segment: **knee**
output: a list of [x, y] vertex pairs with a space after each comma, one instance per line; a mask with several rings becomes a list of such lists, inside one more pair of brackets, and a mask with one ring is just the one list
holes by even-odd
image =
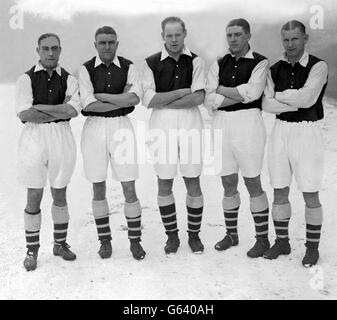
[[303, 193], [303, 197], [306, 205], [306, 207], [311, 208], [317, 208], [321, 206], [321, 204], [319, 200], [319, 196], [318, 192], [315, 192], [311, 193]]
[[106, 183], [104, 180], [103, 182], [95, 183], [93, 183], [93, 186], [94, 200], [104, 200], [106, 195]]
[[285, 204], [289, 203], [289, 198], [288, 200], [289, 192], [289, 187], [284, 187], [286, 188], [278, 189], [274, 189], [274, 204]]
[[52, 198], [53, 196], [53, 202], [55, 206], [59, 207], [63, 207], [67, 205], [66, 196], [66, 186], [65, 188], [59, 189], [51, 188]]
[[256, 176], [258, 177], [250, 178], [244, 178], [244, 182], [251, 197], [255, 197], [260, 196], [263, 192], [260, 179], [260, 176]]
[[187, 189], [187, 193], [191, 196], [193, 197], [197, 197], [201, 196], [202, 193], [201, 190], [199, 177], [195, 177], [197, 178], [184, 178], [185, 184]]
[[171, 194], [172, 193], [173, 179], [165, 179], [165, 180], [158, 178], [158, 192], [159, 196], [167, 196]]
[[236, 174], [234, 175], [225, 176], [221, 177], [223, 187], [225, 191], [225, 195], [226, 197], [230, 197], [237, 193], [238, 180], [238, 176]]
[[133, 181], [129, 181], [131, 182], [123, 182], [122, 184], [123, 192], [125, 199], [126, 202], [128, 203], [132, 203], [137, 201], [138, 199], [136, 193], [135, 186], [135, 182]]
[[43, 194], [43, 189], [28, 189], [27, 196], [27, 202], [26, 211], [34, 213], [40, 210], [40, 206]]

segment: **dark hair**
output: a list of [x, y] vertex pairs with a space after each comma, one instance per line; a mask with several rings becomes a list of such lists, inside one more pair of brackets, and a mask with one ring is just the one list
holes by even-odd
[[46, 38], [50, 37], [54, 37], [58, 40], [59, 44], [59, 46], [61, 46], [60, 41], [60, 39], [58, 35], [54, 33], [45, 33], [41, 35], [40, 36], [38, 39], [38, 46], [40, 46], [41, 41]]
[[306, 34], [306, 30], [305, 25], [301, 22], [296, 20], [292, 20], [290, 21], [289, 21], [285, 24], [283, 26], [281, 30], [281, 31], [285, 30], [283, 31], [295, 30], [293, 29], [298, 28], [302, 34]]
[[117, 34], [116, 32], [112, 27], [108, 26], [104, 26], [99, 28], [98, 28], [96, 32], [95, 33], [95, 40], [96, 38], [99, 34], [111, 34], [116, 36], [117, 38]]
[[226, 29], [233, 26], [237, 26], [242, 27], [245, 33], [250, 33], [250, 26], [247, 20], [246, 20], [242, 18], [238, 18], [230, 21], [227, 25]]
[[184, 21], [180, 18], [175, 16], [170, 16], [166, 18], [161, 22], [161, 27], [163, 32], [164, 31], [166, 24], [169, 23], [175, 22], [180, 23], [180, 24], [182, 27], [183, 31], [187, 30], [185, 29], [185, 25]]

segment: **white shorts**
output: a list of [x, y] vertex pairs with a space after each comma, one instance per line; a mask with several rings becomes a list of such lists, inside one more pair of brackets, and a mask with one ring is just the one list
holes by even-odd
[[284, 188], [290, 186], [293, 173], [298, 187], [301, 192], [316, 192], [320, 189], [323, 176], [324, 164], [324, 144], [321, 129], [317, 122], [303, 122], [295, 123], [283, 121], [276, 119], [272, 132], [268, 149], [269, 172], [271, 184], [274, 188]]
[[120, 182], [137, 180], [138, 176], [137, 149], [134, 130], [130, 120], [127, 115], [113, 118], [95, 117], [88, 117], [84, 124], [81, 140], [81, 148], [83, 159], [85, 177], [92, 183], [104, 182], [107, 178], [107, 172], [109, 161], [111, 165], [113, 178]]
[[214, 159], [215, 172], [220, 176], [224, 176], [238, 173], [239, 169], [244, 177], [251, 178], [260, 175], [263, 165], [264, 151], [266, 140], [266, 130], [264, 122], [259, 109], [250, 109], [231, 112], [221, 111], [214, 112], [213, 123]]
[[44, 124], [28, 123], [25, 124], [19, 140], [18, 155], [18, 178], [21, 183], [28, 188], [42, 188], [46, 186], [47, 175], [48, 175], [50, 186], [54, 188], [63, 188], [68, 185], [74, 170], [76, 159], [76, 145], [69, 122], [60, 122], [56, 123], [48, 123]]
[[198, 107], [194, 107], [189, 109], [153, 109], [149, 124], [149, 130], [147, 140], [148, 149], [157, 175], [162, 179], [172, 179], [177, 175], [178, 161], [180, 170], [181, 176], [190, 178], [200, 176], [202, 169], [202, 133], [203, 123], [200, 111]]

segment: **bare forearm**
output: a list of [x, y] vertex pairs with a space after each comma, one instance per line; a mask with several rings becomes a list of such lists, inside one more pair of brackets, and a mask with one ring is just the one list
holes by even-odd
[[264, 97], [262, 101], [262, 105], [263, 111], [270, 113], [277, 114], [278, 114], [286, 112], [294, 112], [298, 110], [298, 108], [285, 104], [284, 104], [277, 100], [273, 98], [268, 98]]
[[232, 99], [227, 97], [225, 97], [223, 101], [219, 107], [220, 108], [224, 108], [238, 103], [238, 101]]
[[39, 111], [43, 112], [52, 116], [58, 119], [67, 119], [72, 118], [77, 116], [77, 112], [73, 107], [73, 106], [67, 103], [63, 103], [65, 104], [51, 105], [45, 105], [41, 104], [37, 105], [34, 105], [33, 108]]
[[58, 119], [58, 118], [53, 116], [37, 110], [33, 108], [30, 108], [30, 109], [23, 111], [18, 115], [21, 121], [25, 122], [40, 123], [44, 123], [54, 121]]
[[87, 112], [106, 112], [116, 110], [122, 108], [120, 106], [109, 103], [99, 101], [95, 101], [97, 102], [94, 102], [85, 107], [83, 110]]
[[216, 93], [217, 93], [222, 95], [226, 97], [237, 101], [238, 102], [243, 102], [244, 100], [237, 89], [234, 87], [226, 87], [221, 85], [217, 87]]
[[165, 106], [168, 108], [178, 109], [185, 108], [189, 108], [197, 106], [203, 103], [204, 99], [204, 92], [202, 91], [198, 91], [200, 92], [195, 92], [185, 96]]
[[102, 93], [97, 93], [99, 94], [95, 94], [95, 97], [102, 102], [105, 102], [122, 107], [128, 107], [133, 106], [138, 104], [140, 100], [139, 99], [137, 95], [133, 93], [112, 94]]
[[151, 108], [159, 108], [167, 105], [187, 95], [191, 94], [191, 90], [188, 88], [184, 89], [179, 89], [167, 92], [157, 93], [154, 96], [150, 102], [148, 107]]

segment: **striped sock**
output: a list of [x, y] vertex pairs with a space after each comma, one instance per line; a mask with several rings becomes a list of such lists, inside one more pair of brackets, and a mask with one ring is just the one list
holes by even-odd
[[274, 227], [275, 229], [276, 237], [280, 239], [289, 239], [289, 223], [292, 213], [291, 206], [289, 202], [288, 203], [282, 204], [277, 204], [273, 203], [272, 208], [272, 214]]
[[101, 218], [96, 218], [95, 220], [98, 236], [98, 238], [100, 241], [105, 240], [111, 240], [111, 231], [109, 223], [109, 216]]
[[310, 248], [317, 249], [318, 249], [319, 245], [320, 237], [321, 233], [321, 229], [322, 225], [316, 225], [306, 224], [306, 246]]
[[288, 239], [289, 237], [289, 224], [290, 218], [285, 218], [287, 219], [279, 220], [273, 220], [276, 236], [277, 238], [284, 239]]
[[250, 198], [250, 207], [253, 217], [255, 225], [256, 236], [260, 238], [268, 238], [268, 227], [269, 207], [267, 197], [265, 192], [263, 192], [263, 194], [257, 197]]
[[26, 246], [28, 250], [33, 251], [39, 248], [40, 246], [39, 238], [40, 234], [40, 230], [34, 231], [29, 231], [25, 230], [26, 240]]
[[54, 223], [54, 239], [55, 243], [61, 244], [66, 242], [67, 235], [68, 223], [58, 224]]
[[306, 232], [306, 247], [314, 249], [318, 249], [320, 240], [321, 230], [323, 219], [323, 212], [322, 207], [312, 208], [305, 207]]
[[39, 212], [32, 213], [25, 210], [24, 213], [25, 230], [26, 242], [26, 246], [28, 250], [33, 251], [37, 250], [40, 246], [40, 238], [41, 216], [41, 210], [37, 211]]
[[170, 233], [178, 231], [176, 213], [175, 200], [172, 192], [169, 196], [158, 196], [158, 203], [159, 209], [161, 216], [161, 218], [167, 234]]
[[142, 233], [141, 232], [141, 208], [139, 200], [137, 200], [137, 201], [133, 203], [129, 203], [125, 202], [124, 207], [124, 213], [127, 221], [128, 231], [128, 239], [140, 239]]
[[237, 224], [238, 226], [238, 215], [240, 204], [240, 199], [239, 192], [237, 192], [234, 196], [230, 197], [225, 197], [224, 195], [223, 202], [223, 206], [225, 222], [227, 234], [234, 235], [238, 235]]
[[200, 232], [201, 224], [202, 220], [203, 206], [203, 194], [198, 197], [192, 197], [187, 194], [186, 199], [186, 204], [188, 216], [188, 232]]
[[61, 244], [66, 242], [68, 226], [69, 217], [68, 208], [67, 206], [60, 207], [56, 206], [53, 204], [51, 209], [53, 222], [54, 222], [54, 239], [55, 243]]
[[238, 226], [238, 215], [239, 207], [236, 208], [224, 210], [224, 214], [226, 227], [227, 234], [238, 235], [237, 224]]
[[100, 241], [105, 240], [111, 240], [111, 231], [109, 223], [109, 208], [108, 203], [106, 199], [102, 200], [92, 200], [92, 208], [96, 226], [97, 230], [98, 238]]

